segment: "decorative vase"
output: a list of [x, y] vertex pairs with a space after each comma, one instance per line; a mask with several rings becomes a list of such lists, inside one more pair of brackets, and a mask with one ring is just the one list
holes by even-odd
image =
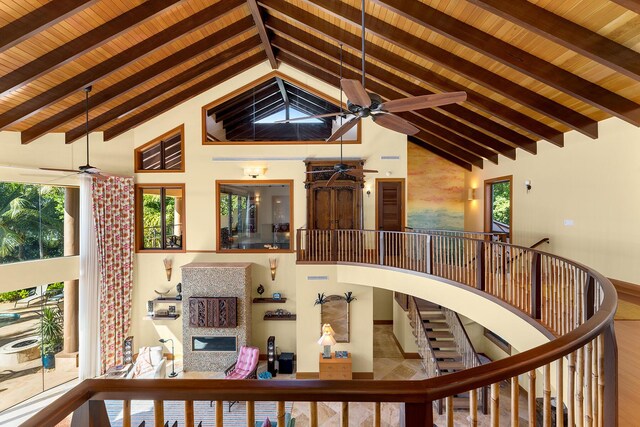
[[262, 284], [259, 284], [258, 289], [257, 287], [257, 292], [260, 296], [264, 293], [265, 289]]

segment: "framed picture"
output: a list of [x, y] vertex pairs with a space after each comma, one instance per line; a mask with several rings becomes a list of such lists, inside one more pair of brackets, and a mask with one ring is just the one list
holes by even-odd
[[272, 298], [272, 299], [276, 300], [280, 300], [282, 298], [281, 293], [273, 293]]
[[348, 351], [335, 351], [335, 358], [348, 358]]

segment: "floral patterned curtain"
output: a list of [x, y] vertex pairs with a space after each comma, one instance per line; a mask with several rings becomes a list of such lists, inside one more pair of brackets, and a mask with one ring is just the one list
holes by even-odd
[[105, 179], [98, 179], [94, 177], [92, 186], [93, 206], [93, 213], [97, 236], [100, 277], [100, 348], [101, 372], [103, 373], [110, 367], [122, 363], [122, 344], [127, 335], [130, 326], [131, 310], [131, 299], [133, 276], [134, 228], [134, 186], [132, 178], [112, 177]]

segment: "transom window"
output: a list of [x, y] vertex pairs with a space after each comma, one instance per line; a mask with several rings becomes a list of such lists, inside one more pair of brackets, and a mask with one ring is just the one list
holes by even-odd
[[136, 172], [162, 171], [175, 172], [184, 172], [183, 151], [184, 153], [184, 124], [143, 145], [135, 150], [136, 168]]
[[184, 202], [185, 186], [181, 184], [158, 185], [154, 184], [136, 185], [136, 239], [138, 251], [151, 250], [184, 251], [185, 247], [184, 230]]

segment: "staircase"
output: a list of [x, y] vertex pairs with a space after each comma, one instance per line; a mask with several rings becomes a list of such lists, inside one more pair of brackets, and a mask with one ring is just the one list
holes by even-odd
[[[456, 313], [425, 300], [414, 298], [415, 312], [410, 316], [418, 345], [422, 347], [420, 352], [425, 370], [431, 375], [445, 375], [463, 370], [480, 364], [478, 357], [473, 348]], [[468, 393], [454, 396], [453, 401], [454, 410], [468, 410], [470, 406]], [[485, 402], [486, 390], [482, 390], [479, 394], [479, 404], [485, 414], [487, 409]], [[443, 407], [442, 402], [438, 402], [437, 406], [438, 412], [442, 413]], [[423, 339], [418, 338], [421, 328], [424, 332]], [[416, 325], [416, 321], [421, 323], [420, 327]], [[425, 364], [425, 358], [429, 359]]]

